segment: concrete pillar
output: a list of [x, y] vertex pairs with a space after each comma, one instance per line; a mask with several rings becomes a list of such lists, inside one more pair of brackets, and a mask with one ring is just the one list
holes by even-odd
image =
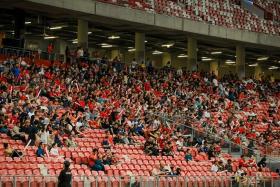
[[115, 49], [111, 51], [111, 58], [112, 60], [116, 57], [120, 55], [120, 51], [117, 49]]
[[88, 48], [88, 22], [84, 20], [80, 19], [78, 21], [78, 33], [77, 31], [78, 46], [85, 48]]
[[18, 47], [23, 48], [24, 46], [24, 42], [25, 26], [25, 15], [26, 15], [24, 11], [20, 9], [15, 9], [14, 20], [14, 38], [19, 40], [20, 42]]
[[236, 47], [236, 72], [240, 80], [241, 79], [245, 78], [245, 48], [243, 46], [239, 45], [237, 46]]
[[162, 56], [162, 62], [161, 67], [167, 66], [167, 63], [170, 62], [171, 64], [171, 54], [167, 52], [164, 52]]
[[59, 56], [59, 60], [63, 61], [64, 63], [66, 60], [65, 51], [67, 46], [67, 42], [61, 39], [56, 39], [54, 44], [55, 46], [54, 51], [57, 55], [61, 55]]
[[258, 64], [255, 68], [254, 76], [256, 78], [254, 79], [261, 80], [263, 73], [263, 72], [262, 68], [260, 64]]
[[135, 58], [137, 63], [140, 63], [145, 62], [145, 35], [144, 33], [140, 33], [136, 32], [135, 35]]
[[188, 64], [187, 69], [190, 71], [196, 71], [197, 69], [197, 40], [193, 38], [189, 37], [188, 40]]
[[214, 61], [210, 62], [210, 73], [214, 73], [218, 78], [219, 67], [218, 69], [218, 61]]
[[4, 47], [3, 46], [3, 42], [2, 42], [5, 37], [5, 33], [4, 32], [0, 32], [0, 48]]

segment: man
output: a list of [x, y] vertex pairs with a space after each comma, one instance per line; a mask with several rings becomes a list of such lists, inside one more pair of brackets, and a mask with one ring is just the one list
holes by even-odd
[[58, 187], [71, 187], [72, 174], [71, 173], [70, 167], [70, 163], [69, 161], [65, 161], [64, 164], [64, 168], [60, 173], [59, 177], [58, 178]]

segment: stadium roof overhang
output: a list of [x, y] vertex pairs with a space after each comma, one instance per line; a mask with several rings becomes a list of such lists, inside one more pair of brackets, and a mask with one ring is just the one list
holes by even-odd
[[[216, 37], [210, 37], [199, 34], [190, 33], [182, 31], [161, 27], [157, 27], [146, 24], [142, 24], [120, 19], [116, 19], [78, 11], [76, 11], [74, 6], [72, 10], [53, 7], [28, 1], [18, 0], [1, 0], [0, 6], [5, 8], [0, 11], [0, 30], [11, 34], [11, 36], [14, 27], [13, 16], [19, 8], [26, 12], [26, 22], [31, 22], [26, 25], [26, 37], [34, 37], [43, 38], [43, 34], [53, 35], [70, 42], [77, 38], [77, 19], [80, 18], [85, 19], [89, 21], [89, 47], [98, 47], [98, 44], [103, 43], [109, 43], [119, 48], [126, 49], [134, 46], [134, 32], [142, 32], [146, 33], [146, 50], [156, 50], [167, 51], [179, 54], [186, 53], [187, 43], [187, 38], [189, 35], [198, 39], [199, 56], [211, 55], [211, 52], [220, 51], [223, 53], [218, 58], [225, 59], [235, 58], [235, 46], [240, 43], [238, 41]], [[268, 56], [271, 63], [279, 65], [278, 61], [280, 61], [280, 50], [276, 47], [268, 47], [264, 45], [258, 45], [251, 43], [242, 43], [242, 45], [246, 46], [246, 62], [251, 63], [255, 62], [257, 58], [264, 56]], [[174, 43], [174, 46], [167, 48], [163, 48], [162, 45], [167, 43]], [[108, 39], [108, 37], [113, 35], [121, 36], [120, 38], [115, 40]], [[61, 27], [61, 29], [51, 30], [50, 27]]]

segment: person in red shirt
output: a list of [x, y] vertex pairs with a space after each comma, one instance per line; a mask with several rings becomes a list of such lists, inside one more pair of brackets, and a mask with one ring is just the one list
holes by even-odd
[[243, 155], [241, 155], [238, 161], [238, 165], [243, 167], [247, 167], [247, 162], [246, 164], [245, 156]]

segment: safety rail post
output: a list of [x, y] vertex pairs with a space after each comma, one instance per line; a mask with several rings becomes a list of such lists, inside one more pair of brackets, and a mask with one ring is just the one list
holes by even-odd
[[95, 176], [95, 181], [97, 187], [98, 185], [97, 176]]
[[13, 187], [16, 187], [16, 176], [13, 176]]

